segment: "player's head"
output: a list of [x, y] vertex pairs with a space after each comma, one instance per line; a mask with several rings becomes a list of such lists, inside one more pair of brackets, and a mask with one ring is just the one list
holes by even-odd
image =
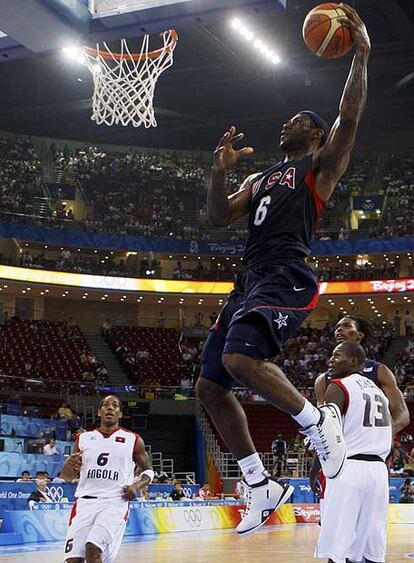
[[365, 352], [361, 345], [356, 342], [343, 342], [337, 346], [333, 351], [329, 361], [329, 365], [333, 376], [338, 378], [345, 377], [354, 373], [361, 372], [365, 362]]
[[102, 424], [111, 426], [119, 423], [122, 416], [122, 405], [120, 399], [115, 395], [107, 395], [101, 400], [98, 411], [98, 415], [100, 418]]
[[309, 110], [303, 110], [295, 115], [282, 126], [279, 148], [286, 153], [296, 151], [300, 151], [311, 152], [321, 147], [326, 141], [328, 135], [329, 129], [328, 125], [324, 119], [314, 112]]
[[335, 328], [335, 338], [338, 343], [349, 341], [350, 342], [356, 342], [363, 345], [369, 344], [373, 336], [373, 330], [369, 321], [359, 317], [351, 317], [345, 316], [338, 321]]

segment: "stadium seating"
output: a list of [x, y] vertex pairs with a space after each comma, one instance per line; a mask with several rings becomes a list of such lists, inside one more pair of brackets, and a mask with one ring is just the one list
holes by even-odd
[[[88, 359], [93, 359], [89, 347], [78, 327], [64, 322], [22, 320], [14, 319], [3, 326], [0, 333], [0, 382], [10, 389], [45, 391], [60, 393], [64, 390], [71, 392], [77, 392], [82, 386], [83, 392], [87, 392], [88, 383], [103, 381], [94, 374], [99, 363], [94, 361], [92, 366], [86, 361], [82, 362], [82, 353]], [[8, 376], [14, 376], [13, 380]]]
[[189, 366], [184, 362], [178, 346], [179, 336], [176, 329], [117, 326], [112, 329], [107, 337], [112, 349], [126, 370], [134, 384], [154, 386], [174, 386], [179, 385], [182, 376], [190, 370]]
[[[148, 236], [174, 237], [180, 239], [237, 240], [246, 238], [247, 224], [245, 220], [238, 221], [229, 228], [211, 230], [206, 219], [206, 207], [205, 186], [209, 176], [210, 156], [190, 153], [136, 151], [130, 152], [106, 153], [96, 147], [85, 147], [75, 150], [57, 150], [53, 144], [48, 151], [43, 151], [43, 160], [49, 174], [42, 179], [47, 181], [54, 167], [55, 175], [65, 186], [65, 179], [79, 181], [88, 204], [88, 217], [81, 221], [59, 204], [55, 206], [55, 218], [40, 217], [34, 202], [35, 195], [41, 192], [42, 167], [29, 140], [0, 139], [0, 176], [3, 180], [3, 196], [0, 200], [0, 214], [3, 210], [3, 219], [33, 223], [47, 227], [82, 228], [89, 231]], [[321, 239], [347, 239], [350, 235], [351, 196], [366, 192], [366, 186], [378, 170], [380, 164], [367, 158], [355, 158], [326, 207], [315, 237]], [[371, 236], [410, 235], [414, 227], [409, 216], [394, 213], [406, 199], [412, 180], [412, 160], [394, 157], [384, 164], [383, 179], [378, 176], [378, 185], [370, 188], [370, 194], [386, 186], [389, 195], [396, 194], [394, 198], [387, 198], [386, 211], [380, 223], [371, 232]], [[243, 160], [236, 169], [229, 171], [228, 182], [231, 191], [235, 191], [247, 175], [267, 168], [274, 163], [275, 155], [255, 155], [254, 159]], [[399, 166], [404, 166], [403, 178], [395, 176]], [[56, 204], [59, 189], [51, 194]], [[358, 236], [369, 236], [362, 229]], [[7, 187], [13, 187], [13, 193]]]

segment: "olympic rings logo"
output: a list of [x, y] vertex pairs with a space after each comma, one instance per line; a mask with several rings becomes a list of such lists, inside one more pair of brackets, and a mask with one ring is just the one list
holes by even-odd
[[189, 487], [183, 487], [183, 491], [186, 497], [187, 497], [191, 499], [192, 495], [192, 489]]
[[184, 518], [186, 522], [187, 523], [193, 528], [197, 527], [197, 528], [201, 526], [202, 520], [202, 515], [200, 510], [198, 509], [185, 509], [184, 512]]
[[53, 501], [51, 502], [60, 502], [63, 496], [64, 492], [62, 487], [49, 486], [48, 488], [47, 486], [46, 492], [51, 500]]

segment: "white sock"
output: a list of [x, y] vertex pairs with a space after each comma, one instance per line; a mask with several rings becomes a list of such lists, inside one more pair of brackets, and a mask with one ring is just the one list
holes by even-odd
[[310, 426], [318, 424], [320, 420], [321, 414], [319, 410], [315, 407], [305, 398], [305, 403], [303, 409], [296, 415], [292, 416], [298, 423], [302, 428], [307, 428]]
[[263, 481], [266, 476], [265, 469], [261, 460], [257, 452], [238, 461], [239, 466], [243, 474], [244, 478], [248, 485], [253, 485]]

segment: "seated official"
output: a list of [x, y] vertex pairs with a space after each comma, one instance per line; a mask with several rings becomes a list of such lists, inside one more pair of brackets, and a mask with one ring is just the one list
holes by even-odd
[[30, 494], [28, 501], [30, 509], [32, 510], [36, 502], [41, 502], [49, 503], [53, 502], [46, 492], [47, 484], [46, 480], [42, 479], [37, 481], [37, 489]]
[[170, 496], [171, 500], [175, 501], [179, 501], [184, 499], [187, 497], [186, 496], [182, 488], [181, 482], [177, 481], [174, 485], [174, 489], [171, 491]]

